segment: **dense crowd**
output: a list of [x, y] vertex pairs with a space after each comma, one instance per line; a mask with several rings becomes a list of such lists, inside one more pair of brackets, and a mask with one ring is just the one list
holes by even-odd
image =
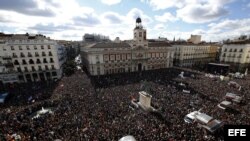
[[[212, 134], [198, 127], [196, 123], [192, 124], [185, 123], [183, 119], [185, 115], [193, 111], [201, 109], [201, 111], [211, 116], [228, 124], [250, 124], [249, 102], [250, 98], [248, 93], [250, 90], [250, 77], [234, 80], [243, 87], [241, 91], [228, 85], [227, 82], [213, 79], [207, 77], [202, 73], [193, 72], [192, 70], [184, 70], [184, 77], [178, 76], [183, 70], [174, 68], [168, 69], [126, 74], [119, 74], [106, 76], [88, 77], [83, 71], [78, 71], [71, 76], [63, 78], [57, 82], [45, 83], [31, 89], [23, 88], [12, 97], [7, 102], [0, 110], [0, 140], [10, 140], [15, 137], [24, 140], [54, 140], [58, 139], [63, 140], [87, 140], [91, 141], [100, 140], [117, 140], [126, 135], [132, 135], [138, 140], [148, 141], [169, 140], [218, 140], [223, 139], [223, 130], [217, 132]], [[225, 92], [230, 92], [238, 94], [242, 96], [245, 102], [236, 106], [239, 113], [226, 112], [217, 108], [217, 104], [224, 100]], [[158, 110], [157, 114], [151, 112], [147, 112], [139, 108], [136, 108], [131, 105], [131, 99], [139, 99], [138, 92], [146, 89], [152, 96], [152, 106]], [[44, 115], [36, 119], [32, 119], [32, 114], [43, 107], [52, 108], [53, 114]], [[184, 89], [190, 91], [190, 93], [183, 93]], [[15, 102], [20, 103], [15, 106]], [[15, 91], [10, 92], [15, 94]]]

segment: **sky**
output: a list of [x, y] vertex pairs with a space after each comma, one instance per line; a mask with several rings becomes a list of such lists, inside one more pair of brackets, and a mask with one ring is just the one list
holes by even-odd
[[82, 36], [86, 33], [94, 33], [109, 36], [112, 40], [119, 36], [121, 40], [133, 39], [133, 30], [135, 26], [135, 21], [137, 17], [141, 17], [143, 26], [147, 31], [148, 38], [153, 39], [161, 37], [171, 40], [176, 39], [188, 39], [192, 33], [202, 35], [202, 40], [207, 41], [220, 41], [228, 38], [232, 39], [242, 35], [250, 35], [250, 0], [0, 0], [0, 32], [9, 33], [20, 34], [24, 33], [43, 34], [53, 39], [68, 40], [82, 40]]

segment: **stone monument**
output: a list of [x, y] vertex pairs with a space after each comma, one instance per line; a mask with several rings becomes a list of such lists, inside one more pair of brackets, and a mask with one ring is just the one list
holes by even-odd
[[139, 100], [138, 104], [144, 109], [146, 110], [151, 108], [151, 98], [153, 97], [144, 91], [140, 91], [139, 93], [140, 97], [139, 95]]

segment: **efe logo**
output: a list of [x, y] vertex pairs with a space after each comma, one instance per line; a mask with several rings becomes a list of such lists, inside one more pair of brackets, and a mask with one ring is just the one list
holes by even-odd
[[246, 136], [246, 129], [228, 129], [228, 136]]
[[224, 125], [224, 140], [227, 141], [237, 140], [242, 141], [249, 141], [250, 131], [250, 125]]

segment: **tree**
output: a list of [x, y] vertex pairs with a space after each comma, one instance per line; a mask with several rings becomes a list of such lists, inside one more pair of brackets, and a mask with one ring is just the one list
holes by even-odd
[[75, 72], [76, 68], [76, 62], [75, 64], [74, 60], [69, 60], [68, 62], [67, 60], [63, 66], [63, 71], [66, 76], [70, 76], [71, 75]]

